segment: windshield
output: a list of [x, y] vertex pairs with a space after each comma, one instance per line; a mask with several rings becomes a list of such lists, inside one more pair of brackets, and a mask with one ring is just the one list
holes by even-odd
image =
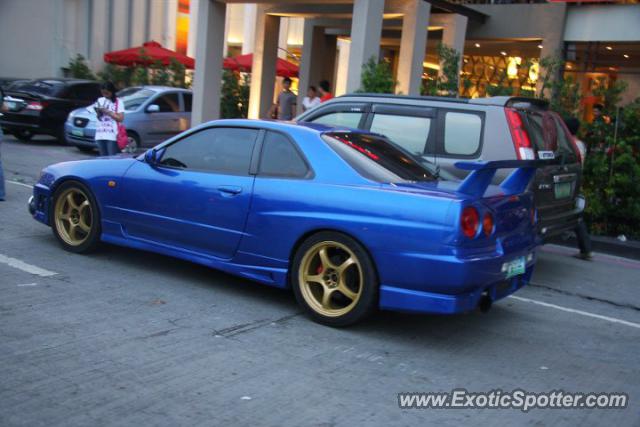
[[32, 81], [21, 81], [15, 82], [7, 89], [14, 91], [51, 96], [56, 96], [60, 94], [64, 87], [64, 82], [53, 80], [34, 80]]
[[125, 110], [130, 111], [138, 109], [141, 105], [147, 101], [151, 96], [155, 94], [153, 90], [141, 88], [127, 88], [120, 91], [117, 95], [124, 105]]
[[420, 163], [410, 154], [400, 149], [386, 138], [380, 135], [346, 132], [330, 132], [323, 135], [323, 140], [339, 155], [362, 176], [373, 181], [384, 183], [393, 183], [427, 181], [433, 181], [437, 179], [433, 172]]

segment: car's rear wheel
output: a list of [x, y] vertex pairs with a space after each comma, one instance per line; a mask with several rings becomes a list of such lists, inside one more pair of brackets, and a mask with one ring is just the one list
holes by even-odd
[[87, 153], [91, 153], [95, 150], [93, 147], [83, 146], [76, 146], [76, 148], [82, 152]]
[[127, 135], [128, 141], [127, 146], [122, 151], [132, 153], [136, 153], [140, 150], [141, 146], [140, 139], [138, 135], [135, 132], [131, 131], [127, 131]]
[[94, 198], [89, 189], [82, 183], [75, 181], [69, 181], [62, 184], [55, 192], [53, 198], [51, 221], [53, 233], [66, 250], [77, 253], [87, 253], [99, 246], [100, 232], [100, 215]]
[[20, 131], [15, 131], [14, 134], [17, 139], [22, 142], [29, 142], [32, 138], [34, 135], [32, 131], [28, 130], [18, 130]]
[[291, 277], [293, 289], [298, 302], [312, 319], [320, 323], [331, 326], [346, 326], [361, 320], [373, 311], [377, 305], [378, 291], [377, 278], [374, 266], [368, 254], [360, 244], [348, 236], [333, 232], [321, 232], [306, 239], [296, 252], [292, 265]]

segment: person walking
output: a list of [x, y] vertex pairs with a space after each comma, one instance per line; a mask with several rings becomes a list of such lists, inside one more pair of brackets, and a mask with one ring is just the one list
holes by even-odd
[[321, 97], [320, 100], [321, 102], [325, 102], [333, 98], [333, 95], [332, 95], [329, 82], [326, 80], [322, 80], [319, 84], [319, 88]]
[[101, 91], [102, 96], [91, 106], [87, 109], [97, 115], [98, 122], [96, 126], [95, 140], [98, 147], [100, 156], [115, 155], [120, 151], [117, 144], [118, 124], [124, 120], [124, 105], [116, 96], [116, 89], [114, 84], [108, 80], [102, 84]]
[[[593, 258], [591, 240], [585, 223], [583, 214], [581, 214], [578, 224], [575, 230], [576, 237], [580, 251], [578, 257], [585, 260], [590, 260]], [[579, 120], [573, 117], [564, 119], [564, 120], [568, 130], [574, 138], [580, 154], [580, 159], [583, 167], [587, 153], [586, 146], [577, 136], [579, 130], [580, 124]]]
[[317, 90], [315, 86], [310, 86], [307, 92], [307, 96], [303, 100], [302, 104], [303, 112], [315, 107], [321, 103], [320, 99], [317, 95]]
[[292, 81], [289, 77], [285, 77], [282, 82], [283, 88], [282, 92], [278, 96], [276, 104], [272, 108], [269, 116], [277, 119], [287, 121], [292, 120], [295, 115], [297, 101], [297, 97], [290, 89]]
[[[3, 132], [0, 126], [0, 201], [4, 201], [6, 196], [4, 176], [2, 164], [1, 148], [3, 137]], [[0, 86], [0, 116], [2, 116], [2, 112], [7, 111], [7, 109], [4, 103], [4, 92]]]

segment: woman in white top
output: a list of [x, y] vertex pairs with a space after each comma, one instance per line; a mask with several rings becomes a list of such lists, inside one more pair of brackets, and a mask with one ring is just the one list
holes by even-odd
[[310, 86], [308, 90], [307, 95], [303, 100], [302, 104], [304, 112], [320, 104], [321, 102], [320, 98], [317, 95], [317, 91], [315, 86]]
[[101, 90], [102, 96], [91, 106], [87, 108], [96, 114], [98, 121], [96, 127], [95, 139], [101, 156], [118, 154], [119, 150], [117, 143], [118, 127], [118, 123], [123, 121], [124, 117], [124, 105], [116, 96], [116, 88], [112, 82], [108, 81], [102, 84]]

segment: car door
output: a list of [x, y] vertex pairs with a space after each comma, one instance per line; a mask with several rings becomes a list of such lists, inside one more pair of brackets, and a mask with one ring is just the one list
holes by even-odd
[[406, 150], [431, 162], [434, 162], [435, 136], [435, 125], [436, 109], [428, 107], [402, 106], [387, 104], [377, 104], [372, 106], [365, 128], [373, 132], [384, 135], [392, 141]]
[[159, 160], [151, 164], [141, 161], [135, 163], [126, 173], [122, 185], [123, 196], [118, 215], [125, 236], [218, 258], [229, 259], [234, 256], [243, 234], [253, 191], [254, 176], [249, 173], [254, 148], [260, 131], [248, 128], [212, 127], [193, 132], [178, 140], [157, 149]]
[[147, 143], [156, 144], [180, 133], [180, 122], [181, 116], [180, 97], [178, 92], [162, 92], [152, 99], [145, 108], [147, 128]]

